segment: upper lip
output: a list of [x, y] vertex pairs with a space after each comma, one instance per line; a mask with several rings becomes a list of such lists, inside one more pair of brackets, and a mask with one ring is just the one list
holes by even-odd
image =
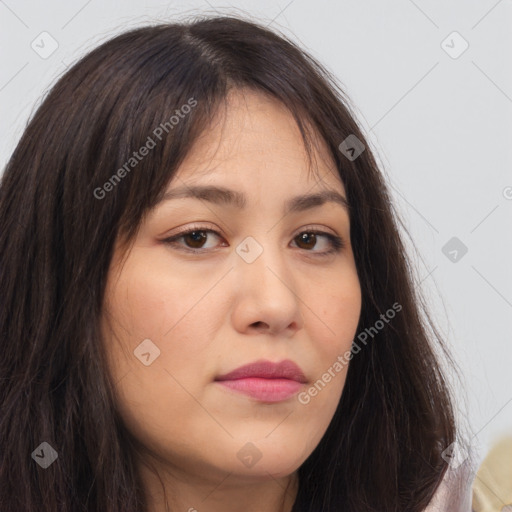
[[290, 360], [284, 360], [278, 363], [274, 363], [266, 360], [260, 360], [240, 367], [226, 374], [214, 378], [218, 381], [227, 380], [232, 380], [248, 378], [284, 379], [294, 380], [305, 384], [307, 380], [301, 369], [297, 364]]

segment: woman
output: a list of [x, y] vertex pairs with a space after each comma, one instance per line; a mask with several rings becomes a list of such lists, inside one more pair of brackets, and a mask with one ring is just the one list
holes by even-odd
[[0, 511], [133, 511], [384, 511], [467, 510], [468, 482], [451, 484], [447, 453], [458, 439], [451, 399], [434, 350], [441, 341], [422, 314], [386, 187], [370, 149], [335, 81], [322, 66], [284, 37], [242, 19], [220, 17], [136, 29], [113, 38], [81, 59], [55, 85], [29, 123], [3, 174], [0, 192], [0, 267], [3, 394], [0, 403]]

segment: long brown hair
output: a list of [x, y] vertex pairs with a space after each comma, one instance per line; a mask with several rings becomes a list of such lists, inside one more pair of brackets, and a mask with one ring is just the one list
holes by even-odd
[[[337, 166], [350, 206], [351, 240], [363, 296], [358, 332], [370, 327], [396, 302], [402, 311], [351, 359], [343, 394], [331, 423], [320, 443], [299, 469], [300, 484], [294, 511], [422, 511], [432, 497], [447, 468], [441, 453], [456, 437], [452, 404], [433, 344], [442, 342], [413, 286], [413, 277], [385, 182], [345, 96], [330, 73], [288, 38], [237, 17], [204, 17], [184, 23], [167, 23], [135, 29], [113, 38], [86, 55], [57, 81], [29, 122], [3, 174], [0, 191], [0, 330], [1, 334], [0, 381], [0, 511], [80, 512], [143, 512], [147, 499], [133, 459], [132, 443], [117, 411], [98, 326], [106, 280], [117, 236], [129, 245], [146, 213], [158, 202], [182, 160], [233, 88], [250, 88], [278, 99], [295, 116], [309, 154], [312, 128], [324, 139]], [[125, 165], [161, 124], [168, 129], [146, 158]], [[44, 441], [54, 448], [59, 458], [45, 470], [30, 455]], [[365, 150], [354, 160], [338, 148], [352, 134], [364, 144]], [[197, 103], [175, 126], [168, 119], [192, 98]]]

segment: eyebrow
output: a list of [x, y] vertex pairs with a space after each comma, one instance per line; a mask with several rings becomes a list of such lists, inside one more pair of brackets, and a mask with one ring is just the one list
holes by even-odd
[[[247, 204], [246, 196], [241, 192], [226, 188], [217, 186], [205, 185], [206, 186], [196, 185], [176, 188], [166, 192], [160, 202], [180, 198], [193, 198], [205, 200], [212, 203], [231, 205], [239, 209], [244, 209]], [[305, 211], [320, 206], [329, 202], [333, 202], [340, 205], [348, 212], [350, 208], [347, 199], [336, 191], [332, 190], [324, 190], [316, 193], [300, 195], [288, 199], [285, 203], [283, 213], [285, 215], [291, 213]]]

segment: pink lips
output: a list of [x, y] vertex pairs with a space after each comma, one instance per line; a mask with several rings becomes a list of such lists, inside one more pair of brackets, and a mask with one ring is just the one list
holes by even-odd
[[285, 400], [296, 394], [307, 380], [302, 371], [292, 360], [285, 360], [277, 364], [267, 361], [261, 360], [241, 367], [227, 374], [216, 377], [215, 380], [224, 386], [236, 391], [246, 394], [258, 400], [269, 402], [277, 402]]

